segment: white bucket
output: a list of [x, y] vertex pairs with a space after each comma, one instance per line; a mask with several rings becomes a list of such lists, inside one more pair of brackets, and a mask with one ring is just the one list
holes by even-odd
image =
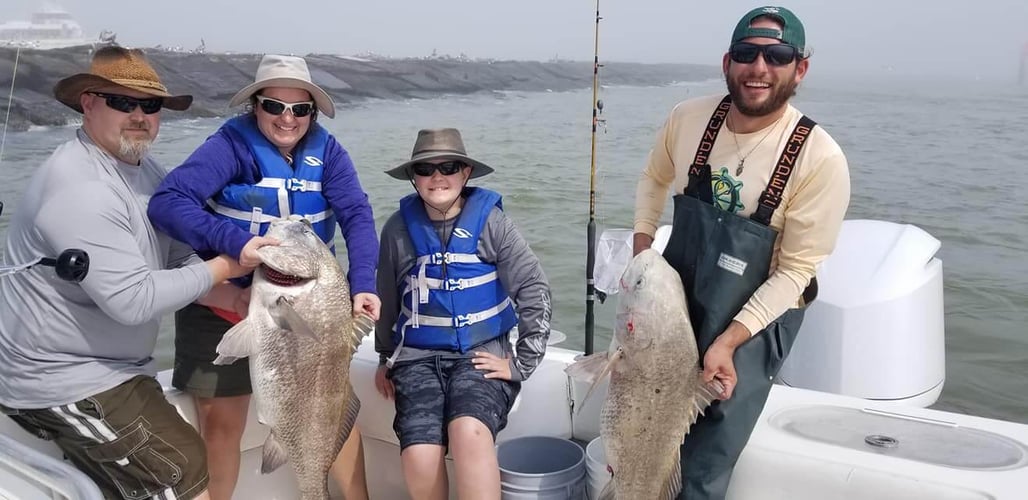
[[610, 480], [610, 475], [607, 469], [607, 462], [602, 437], [597, 437], [590, 441], [586, 448], [586, 456], [585, 460], [586, 464], [587, 488], [588, 498], [594, 500], [598, 498], [599, 494]]
[[584, 453], [581, 447], [570, 440], [546, 436], [523, 436], [499, 443], [497, 447], [497, 457], [500, 469], [501, 487], [501, 499], [506, 500], [583, 500], [585, 493]]

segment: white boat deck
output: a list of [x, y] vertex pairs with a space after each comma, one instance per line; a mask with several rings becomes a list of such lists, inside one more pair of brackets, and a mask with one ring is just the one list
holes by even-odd
[[[731, 500], [912, 499], [955, 500], [1024, 500], [1028, 487], [1028, 425], [918, 408], [882, 404], [860, 399], [776, 385], [736, 470], [729, 493]], [[606, 388], [593, 395], [579, 414], [572, 413], [572, 405], [578, 406], [587, 387], [573, 382], [562, 371], [579, 353], [551, 346], [543, 364], [526, 384], [499, 441], [527, 435], [544, 435], [588, 441], [599, 435], [599, 410]], [[350, 372], [363, 405], [359, 420], [364, 442], [370, 493], [373, 499], [406, 499], [400, 468], [398, 442], [392, 430], [393, 405], [375, 392], [372, 379], [378, 362], [369, 337], [361, 347]], [[259, 474], [260, 450], [267, 433], [252, 411], [242, 446], [244, 458], [236, 499], [297, 499], [293, 474], [286, 466], [268, 476]], [[50, 456], [61, 457], [55, 446], [29, 435], [6, 419], [0, 419], [0, 432]], [[168, 395], [188, 421], [197, 424], [192, 399], [168, 387]], [[877, 448], [863, 442], [863, 437], [876, 433], [898, 439], [896, 448]], [[13, 495], [7, 482], [1, 482], [0, 498], [51, 498]], [[166, 386], [170, 373], [160, 374]]]

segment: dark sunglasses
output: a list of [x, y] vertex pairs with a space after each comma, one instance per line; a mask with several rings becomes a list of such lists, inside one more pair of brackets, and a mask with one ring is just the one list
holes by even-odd
[[309, 101], [293, 103], [288, 103], [257, 94], [256, 98], [264, 111], [270, 114], [277, 116], [283, 114], [288, 108], [294, 117], [300, 118], [311, 114], [315, 109], [313, 101]]
[[88, 92], [91, 94], [105, 99], [106, 105], [110, 108], [125, 113], [132, 113], [138, 105], [144, 114], [154, 114], [161, 110], [163, 103], [163, 98], [159, 97], [155, 97], [142, 99], [116, 94], [112, 94], [97, 92]]
[[426, 177], [433, 175], [435, 171], [439, 171], [442, 175], [447, 176], [453, 175], [459, 172], [466, 164], [460, 161], [453, 160], [436, 164], [424, 162], [413, 164], [410, 168], [415, 175]]
[[797, 48], [791, 45], [785, 44], [774, 44], [764, 45], [745, 42], [737, 42], [730, 46], [729, 53], [732, 61], [743, 64], [753, 63], [759, 54], [763, 54], [764, 60], [768, 65], [777, 66], [783, 66], [791, 63], [799, 58], [799, 52]]

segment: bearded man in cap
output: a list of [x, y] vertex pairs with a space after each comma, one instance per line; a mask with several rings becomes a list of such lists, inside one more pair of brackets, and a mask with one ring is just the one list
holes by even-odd
[[805, 307], [816, 297], [815, 267], [832, 252], [849, 202], [850, 189], [847, 160], [838, 144], [820, 127], [788, 103], [810, 67], [804, 29], [798, 18], [786, 8], [769, 6], [751, 10], [738, 22], [722, 64], [729, 95], [697, 98], [676, 104], [660, 131], [637, 187], [634, 245], [635, 254], [651, 246], [671, 185], [675, 185], [673, 230], [663, 255], [682, 277], [692, 324], [701, 354], [705, 380], [718, 379], [725, 388], [719, 398], [691, 429], [681, 448], [681, 499], [725, 499], [732, 472], [763, 408], [774, 377], [789, 352], [801, 324]]
[[29, 432], [54, 441], [68, 458], [95, 481], [106, 498], [207, 499], [207, 471], [203, 440], [164, 397], [153, 356], [161, 317], [197, 300], [231, 309], [239, 297], [238, 289], [221, 283], [252, 271], [223, 255], [203, 262], [189, 248], [154, 230], [147, 217], [147, 203], [165, 172], [147, 153], [158, 132], [162, 108], [186, 110], [193, 98], [171, 95], [140, 51], [107, 46], [95, 52], [90, 70], [59, 81], [53, 90], [58, 101], [83, 114], [83, 124], [72, 139], [59, 147], [32, 176], [7, 234], [5, 259], [23, 263], [73, 247], [85, 250], [90, 258], [90, 271], [80, 283], [65, 282], [40, 267], [0, 280], [0, 410]]

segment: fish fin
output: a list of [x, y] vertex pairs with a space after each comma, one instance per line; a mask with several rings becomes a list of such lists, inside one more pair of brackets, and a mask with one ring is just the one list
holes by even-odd
[[216, 365], [225, 365], [230, 364], [238, 359], [247, 357], [256, 352], [258, 347], [255, 344], [256, 336], [251, 334], [248, 321], [244, 319], [232, 327], [224, 334], [222, 339], [216, 347], [216, 351], [219, 356], [212, 362]]
[[611, 477], [604, 487], [597, 496], [597, 500], [617, 500], [616, 491], [616, 481], [615, 477]]
[[278, 442], [275, 438], [275, 434], [273, 430], [266, 440], [263, 446], [263, 452], [261, 470], [261, 474], [268, 474], [276, 470], [287, 461], [288, 456], [284, 448]]
[[274, 314], [271, 314], [277, 325], [281, 328], [307, 337], [317, 342], [318, 338], [309, 325], [296, 311], [287, 298], [279, 296], [276, 300]]
[[359, 411], [361, 407], [361, 403], [351, 386], [349, 390], [350, 394], [348, 405], [345, 411], [340, 429], [338, 446], [340, 450], [349, 437], [356, 422]]
[[362, 342], [364, 337], [370, 335], [373, 331], [375, 327], [375, 321], [369, 317], [361, 313], [353, 322], [352, 334], [359, 345]]
[[720, 394], [724, 388], [720, 381], [715, 379], [710, 382], [704, 382], [702, 371], [697, 373], [698, 381], [698, 389], [693, 399], [693, 407], [689, 409], [690, 417], [688, 423], [690, 427], [696, 422], [700, 415], [703, 415], [712, 402], [718, 399]]
[[608, 352], [600, 352], [579, 358], [579, 359], [565, 368], [564, 372], [571, 377], [582, 382], [593, 383], [603, 375], [607, 371], [609, 362]]
[[[583, 404], [586, 401], [598, 385], [603, 381], [605, 376], [610, 372], [613, 365], [623, 357], [623, 350], [619, 347], [612, 355], [608, 356], [608, 352], [597, 353], [584, 357], [565, 368], [565, 372], [573, 378], [587, 382], [592, 382], [590, 386], [582, 400]], [[582, 404], [577, 411], [580, 411], [586, 405]]]
[[680, 449], [675, 449], [674, 456], [673, 467], [669, 475], [665, 480], [662, 492], [658, 498], [661, 500], [675, 500], [683, 488], [682, 480], [680, 454]]

